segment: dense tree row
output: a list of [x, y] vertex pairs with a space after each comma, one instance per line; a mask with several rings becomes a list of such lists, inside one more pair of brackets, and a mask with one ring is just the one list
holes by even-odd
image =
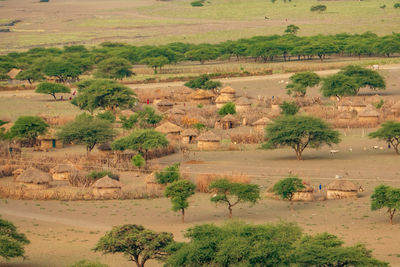
[[252, 58], [257, 61], [263, 62], [277, 60], [299, 60], [317, 58], [322, 60], [329, 55], [352, 56], [389, 56], [400, 53], [400, 34], [394, 33], [390, 35], [380, 37], [373, 33], [367, 32], [363, 34], [354, 34], [320, 35], [305, 37], [300, 37], [292, 34], [265, 36], [256, 36], [251, 38], [234, 41], [227, 41], [217, 44], [190, 44], [177, 42], [159, 46], [135, 46], [119, 43], [104, 43], [97, 47], [87, 48], [83, 46], [70, 46], [62, 48], [35, 48], [19, 53], [14, 52], [7, 55], [0, 56], [0, 76], [4, 79], [12, 68], [19, 68], [23, 70], [16, 78], [32, 82], [44, 80], [45, 76], [54, 77], [61, 82], [77, 80], [81, 74], [97, 69], [94, 73], [95, 77], [119, 79], [135, 74], [130, 71], [132, 64], [145, 64], [157, 71], [167, 64], [175, 64], [182, 61], [198, 61], [203, 64], [206, 60], [238, 58]]

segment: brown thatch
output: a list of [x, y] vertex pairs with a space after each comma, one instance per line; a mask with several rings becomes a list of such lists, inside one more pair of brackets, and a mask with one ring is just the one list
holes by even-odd
[[100, 151], [112, 151], [112, 149], [110, 143], [104, 143], [99, 145], [98, 144], [97, 149]]
[[235, 105], [242, 106], [250, 106], [251, 104], [250, 100], [246, 97], [240, 97], [235, 103], [237, 104]]
[[157, 106], [173, 106], [173, 103], [172, 103], [167, 100], [163, 99], [164, 100], [160, 100], [157, 104]]
[[369, 105], [370, 106], [368, 106], [362, 111], [357, 115], [360, 117], [379, 117], [380, 114], [379, 113], [376, 109]]
[[221, 122], [234, 122], [238, 120], [231, 114], [228, 114], [224, 116], [221, 120]]
[[4, 129], [5, 132], [7, 132], [11, 129], [14, 124], [15, 123], [9, 122], [1, 126], [0, 127], [0, 128]]
[[98, 180], [94, 183], [92, 185], [93, 188], [121, 188], [122, 186], [122, 184], [118, 181], [113, 179], [108, 176], [106, 176]]
[[185, 129], [181, 134], [181, 136], [185, 137], [186, 136], [198, 136], [197, 130], [196, 132], [194, 129]]
[[221, 94], [235, 94], [236, 92], [232, 87], [228, 86], [227, 86], [222, 89], [220, 91]]
[[68, 164], [60, 164], [51, 169], [50, 173], [70, 173], [76, 171], [76, 169], [72, 164], [66, 163]]
[[175, 115], [184, 115], [186, 114], [185, 111], [177, 108], [173, 108], [171, 109], [167, 111], [166, 110], [166, 114]]
[[207, 131], [209, 132], [204, 133], [197, 138], [198, 141], [214, 142], [218, 142], [221, 141], [221, 137], [216, 135], [216, 134], [211, 131]]
[[224, 104], [232, 101], [232, 100], [229, 96], [225, 95], [221, 95], [216, 98], [215, 103], [220, 104]]
[[358, 187], [354, 184], [351, 182], [347, 180], [335, 180], [335, 181], [329, 184], [327, 188], [329, 190], [339, 191], [354, 192], [354, 191], [356, 192], [358, 191]]
[[262, 126], [266, 125], [273, 122], [272, 121], [272, 120], [266, 117], [264, 117], [251, 124], [254, 126], [258, 126], [258, 125]]
[[349, 112], [342, 112], [344, 113], [340, 113], [336, 118], [337, 119], [345, 120], [349, 120], [352, 119], [352, 114]]
[[18, 74], [23, 70], [20, 69], [12, 68], [7, 74], [10, 78], [14, 80]]
[[182, 128], [168, 121], [155, 128], [156, 131], [166, 134], [173, 133], [180, 133], [182, 130]]
[[366, 107], [367, 105], [363, 100], [357, 99], [352, 101], [352, 105], [350, 106], [355, 107]]
[[195, 92], [191, 94], [191, 98], [194, 100], [202, 100], [211, 99], [215, 96], [213, 94], [208, 91], [204, 90], [196, 90]]
[[41, 171], [33, 167], [29, 167], [29, 168], [25, 170], [22, 174], [19, 175], [16, 179], [17, 182], [25, 183], [40, 184], [47, 184], [53, 180], [51, 176], [47, 173]]

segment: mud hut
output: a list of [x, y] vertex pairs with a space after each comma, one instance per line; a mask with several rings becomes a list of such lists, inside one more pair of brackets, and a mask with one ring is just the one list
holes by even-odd
[[400, 117], [400, 101], [398, 101], [398, 102], [394, 104], [391, 108], [391, 112], [393, 113], [395, 117]]
[[337, 199], [352, 198], [356, 198], [357, 196], [358, 189], [356, 185], [349, 181], [345, 180], [337, 180], [328, 185], [327, 190], [327, 199]]
[[64, 146], [63, 142], [56, 136], [55, 131], [54, 129], [50, 129], [47, 134], [39, 136], [38, 139], [40, 142], [40, 149], [45, 151], [50, 149], [53, 148], [63, 148]]
[[53, 180], [58, 181], [68, 181], [72, 173], [76, 172], [77, 171], [71, 164], [65, 163], [67, 164], [60, 164], [51, 169], [50, 174], [51, 172]]
[[165, 112], [173, 108], [173, 103], [169, 102], [169, 101], [165, 99], [160, 101], [156, 104], [158, 109], [158, 110], [162, 112]]
[[156, 131], [163, 133], [167, 135], [169, 134], [174, 135], [178, 135], [182, 132], [182, 128], [168, 121], [155, 128]]
[[359, 122], [363, 124], [363, 125], [374, 126], [378, 124], [379, 122], [379, 118], [380, 114], [379, 113], [376, 109], [371, 106], [369, 106], [359, 113], [358, 114], [358, 118]]
[[211, 104], [215, 96], [211, 92], [204, 90], [200, 90], [196, 90], [196, 91], [190, 95], [191, 100], [195, 103], [198, 104]]
[[303, 185], [306, 187], [294, 193], [293, 196], [292, 200], [295, 201], [306, 201], [304, 202], [314, 201], [314, 197], [313, 193], [314, 189], [308, 184], [303, 183]]
[[228, 86], [220, 90], [220, 96], [228, 97], [231, 100], [229, 101], [233, 101], [235, 98], [236, 91], [232, 88], [232, 87]]
[[222, 129], [229, 129], [234, 128], [236, 121], [237, 121], [235, 117], [232, 114], [228, 114], [222, 118], [220, 122], [222, 127]]
[[239, 112], [244, 112], [250, 110], [251, 106], [251, 104], [250, 100], [246, 97], [240, 97], [235, 103], [236, 107], [236, 111]]
[[264, 117], [254, 122], [252, 125], [257, 132], [263, 133], [266, 126], [268, 124], [272, 123], [272, 120], [268, 119], [270, 118]]
[[226, 104], [226, 103], [231, 102], [232, 102], [232, 99], [228, 96], [225, 95], [221, 95], [217, 97], [215, 101], [217, 109], [218, 108], [220, 108]]
[[178, 116], [184, 116], [186, 114], [185, 111], [177, 108], [172, 108], [165, 112], [167, 115]]
[[204, 133], [197, 138], [197, 148], [200, 150], [215, 150], [219, 148], [220, 146], [220, 144], [221, 138], [212, 132], [211, 131], [207, 131], [209, 132]]
[[16, 178], [15, 181], [23, 185], [28, 188], [35, 189], [45, 189], [49, 187], [49, 183], [53, 180], [50, 174], [41, 171], [33, 167], [29, 167]]
[[190, 144], [194, 144], [196, 142], [196, 138], [198, 135], [198, 133], [193, 129], [185, 129], [181, 134], [182, 138], [182, 142], [185, 143]]
[[106, 176], [102, 178], [93, 183], [91, 187], [93, 188], [93, 194], [95, 197], [104, 198], [114, 198], [118, 196], [121, 192], [122, 184], [118, 181], [113, 179], [108, 176]]

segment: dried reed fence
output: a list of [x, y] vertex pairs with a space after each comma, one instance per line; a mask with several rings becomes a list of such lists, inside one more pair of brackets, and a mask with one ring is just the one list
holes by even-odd
[[196, 190], [199, 192], [205, 193], [209, 193], [209, 187], [212, 182], [219, 179], [227, 179], [232, 182], [243, 183], [247, 183], [247, 184], [251, 182], [251, 178], [248, 175], [244, 174], [198, 174], [195, 181], [196, 185]]

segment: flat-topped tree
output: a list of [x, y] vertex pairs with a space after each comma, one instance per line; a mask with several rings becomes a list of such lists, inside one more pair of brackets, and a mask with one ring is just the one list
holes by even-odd
[[308, 147], [317, 148], [325, 144], [330, 145], [340, 143], [339, 132], [334, 130], [325, 122], [322, 119], [309, 116], [299, 115], [289, 115], [287, 116], [279, 117], [266, 127], [265, 132], [265, 137], [267, 142], [262, 145], [262, 149], [274, 149], [287, 146], [292, 148], [296, 151], [296, 159], [301, 160], [303, 151]]
[[393, 224], [393, 218], [396, 211], [400, 209], [400, 190], [399, 188], [395, 188], [388, 186], [382, 184], [376, 187], [375, 186], [374, 192], [371, 196], [371, 210], [373, 211], [378, 210], [383, 208], [387, 208], [387, 212], [389, 215], [389, 220], [390, 224]]
[[22, 80], [20, 81], [27, 80], [31, 85], [34, 81], [35, 82], [43, 81], [45, 78], [41, 71], [39, 69], [32, 67], [31, 67], [18, 73], [16, 77], [14, 77], [18, 80]]
[[396, 153], [396, 154], [400, 155], [400, 122], [391, 121], [387, 121], [381, 125], [381, 128], [374, 132], [371, 132], [369, 135], [370, 138], [376, 138], [391, 144], [391, 148], [392, 146]]
[[292, 95], [296, 96], [303, 97], [306, 95], [307, 88], [315, 87], [316, 86], [320, 83], [321, 79], [316, 73], [312, 72], [298, 72], [293, 75], [289, 78], [291, 82], [286, 86], [288, 95]]
[[296, 192], [300, 190], [305, 188], [305, 187], [300, 179], [296, 176], [288, 176], [288, 177], [281, 180], [276, 183], [273, 188], [274, 193], [278, 195], [283, 199], [287, 199], [290, 203], [291, 210], [293, 211], [293, 197]]
[[43, 82], [38, 85], [35, 91], [36, 93], [47, 94], [52, 95], [55, 101], [57, 100], [56, 95], [58, 93], [69, 93], [71, 92], [70, 88], [62, 84], [53, 83], [47, 82]]
[[27, 139], [31, 144], [35, 144], [36, 139], [39, 135], [43, 134], [48, 130], [49, 126], [42, 118], [34, 116], [21, 116], [15, 121], [14, 125], [10, 128], [9, 133], [10, 137], [13, 138], [18, 138]]
[[341, 69], [340, 74], [343, 74], [354, 79], [358, 86], [357, 93], [358, 95], [359, 90], [364, 87], [368, 87], [372, 90], [385, 90], [386, 88], [386, 84], [383, 76], [380, 75], [377, 71], [365, 68], [355, 65], [350, 65]]
[[101, 78], [114, 79], [118, 79], [122, 80], [123, 78], [131, 76], [135, 74], [131, 71], [132, 67], [132, 64], [127, 60], [123, 58], [114, 57], [103, 60], [97, 65], [97, 70], [95, 74], [96, 77]]
[[44, 73], [48, 76], [57, 77], [59, 82], [64, 82], [78, 79], [79, 77], [83, 72], [80, 66], [73, 64], [66, 60], [55, 60], [57, 61], [52, 61], [46, 64], [43, 69]]

